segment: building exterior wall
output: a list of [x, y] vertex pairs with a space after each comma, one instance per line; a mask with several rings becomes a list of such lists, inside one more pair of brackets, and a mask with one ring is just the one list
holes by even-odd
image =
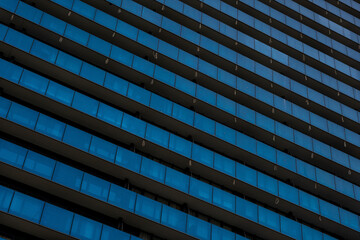
[[360, 4], [359, 0], [276, 1], [254, 0], [233, 1], [222, 0], [0, 0], [0, 235], [4, 239], [143, 239], [147, 240], [172, 239], [240, 240], [245, 239], [360, 239], [360, 18]]

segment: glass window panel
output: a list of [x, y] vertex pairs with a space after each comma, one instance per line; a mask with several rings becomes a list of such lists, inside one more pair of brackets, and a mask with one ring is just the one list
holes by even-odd
[[272, 119], [262, 114], [258, 113], [256, 113], [256, 124], [260, 127], [270, 132], [274, 133], [275, 123], [276, 122]]
[[12, 121], [22, 125], [31, 129], [34, 129], [39, 113], [31, 109], [18, 104], [14, 102], [13, 101], [7, 117], [7, 118]]
[[36, 40], [35, 40], [33, 45], [32, 46], [30, 53], [42, 59], [51, 63], [54, 63], [58, 54], [59, 51], [57, 49]]
[[134, 69], [140, 71], [140, 72], [152, 77], [154, 75], [154, 71], [155, 65], [152, 63], [142, 58], [135, 56], [134, 57], [133, 65], [132, 65]]
[[196, 92], [196, 97], [205, 102], [215, 106], [216, 104], [216, 93], [210, 90], [199, 85], [197, 85]]
[[189, 180], [190, 182], [189, 176], [186, 175], [171, 168], [167, 167], [166, 170], [165, 184], [182, 191], [188, 193], [189, 191]]
[[207, 62], [202, 60], [203, 59], [199, 59], [199, 65], [198, 70], [203, 73], [215, 79], [216, 79], [217, 75], [217, 67]]
[[236, 116], [240, 117], [240, 118], [245, 120], [251, 123], [255, 123], [255, 111], [244, 106], [239, 104], [237, 104], [237, 112]]
[[276, 163], [276, 149], [270, 146], [259, 141], [258, 140], [256, 145], [257, 149], [257, 154], [261, 157], [274, 163]]
[[84, 62], [81, 69], [80, 76], [81, 76], [91, 81], [100, 85], [103, 85], [105, 76], [105, 71], [101, 69], [89, 64]]
[[0, 77], [4, 78], [13, 82], [18, 83], [23, 70], [22, 68], [16, 65], [2, 59], [0, 59]]
[[259, 206], [259, 223], [276, 230], [279, 231], [280, 229], [279, 214]]
[[32, 151], [29, 151], [26, 157], [26, 159], [23, 168], [25, 170], [36, 174], [48, 179], [51, 179], [55, 166], [55, 160], [54, 160], [50, 158], [39, 154]]
[[244, 199], [237, 197], [236, 198], [236, 213], [243, 217], [244, 217], [251, 220], [255, 222], [258, 222], [258, 206], [255, 204]]
[[280, 216], [281, 228], [281, 232], [288, 236], [289, 236], [295, 239], [300, 239], [302, 238], [301, 235], [302, 234], [301, 229], [301, 224], [295, 221], [283, 216]]
[[46, 203], [45, 204], [40, 224], [63, 233], [68, 234], [70, 233], [71, 226], [74, 214], [74, 213], [71, 212], [53, 205]]
[[190, 215], [188, 215], [187, 228], [187, 233], [193, 236], [202, 240], [206, 240], [210, 239], [211, 231], [211, 224], [209, 223], [194, 217]]
[[46, 13], [44, 13], [43, 17], [42, 17], [40, 25], [41, 25], [50, 30], [59, 34], [59, 35], [63, 35], [65, 30], [66, 24], [65, 22], [53, 16]]
[[144, 137], [145, 133], [146, 123], [143, 121], [139, 119], [134, 117], [127, 114], [124, 114], [123, 120], [121, 126], [121, 128], [131, 133], [141, 137]]
[[73, 222], [71, 231], [71, 235], [78, 238], [86, 240], [98, 240], [100, 239], [101, 229], [102, 224], [93, 220], [84, 217], [77, 214], [76, 213]]
[[33, 90], [39, 93], [44, 94], [45, 94], [46, 89], [49, 82], [49, 80], [39, 75], [34, 73], [27, 70], [24, 70], [20, 80], [20, 85], [24, 86]]
[[90, 34], [87, 32], [72, 25], [68, 24], [65, 31], [64, 36], [72, 40], [85, 46], [87, 45]]
[[74, 98], [71, 106], [78, 110], [86, 113], [93, 116], [96, 116], [97, 110], [98, 112], [99, 101], [98, 101], [87, 96], [78, 92], [75, 92]]
[[295, 143], [311, 151], [312, 151], [312, 138], [298, 131], [294, 130], [294, 135]]
[[97, 114], [97, 118], [98, 118], [115, 126], [120, 127], [123, 115], [123, 112], [119, 110], [102, 103], [100, 103], [99, 108]]
[[342, 224], [358, 231], [360, 230], [359, 216], [353, 213], [348, 211], [341, 208], [339, 208], [340, 212], [340, 216], [341, 224]]
[[89, 195], [99, 199], [103, 201], [107, 201], [108, 195], [109, 193], [110, 183], [104, 180], [86, 173], [85, 172], [81, 186], [81, 192], [82, 192]]
[[212, 135], [216, 134], [215, 133], [215, 121], [200, 114], [196, 113], [195, 114], [195, 119], [194, 126], [199, 129]]
[[130, 66], [132, 65], [134, 55], [129, 52], [118, 47], [113, 45], [111, 49], [111, 52], [110, 57], [116, 61], [117, 61], [125, 65]]
[[277, 164], [286, 168], [294, 172], [296, 172], [296, 162], [295, 158], [283, 152], [277, 150]]
[[278, 194], [278, 181], [273, 178], [260, 172], [259, 171], [257, 175], [258, 183], [258, 187], [266, 191], [271, 193], [272, 194], [277, 196]]
[[312, 180], [316, 181], [315, 174], [315, 167], [309, 164], [299, 160], [297, 162], [297, 173], [298, 173]]
[[0, 7], [12, 12], [14, 12], [18, 4], [19, 0], [9, 1], [5, 0], [1, 0], [0, 3]]
[[[200, 34], [186, 27], [182, 26], [181, 30], [181, 34], [180, 36], [189, 41], [197, 45], [199, 45], [200, 39]], [[180, 54], [183, 53], [187, 53], [184, 51], [180, 50]], [[191, 55], [189, 54], [185, 54], [189, 56]], [[195, 60], [195, 57], [194, 58]]]
[[215, 225], [212, 225], [212, 239], [223, 240], [235, 240], [235, 233], [232, 232], [219, 227]]
[[238, 163], [236, 163], [236, 177], [241, 180], [254, 186], [257, 186], [257, 171], [242, 164]]
[[315, 240], [322, 239], [322, 233], [316, 230], [306, 226], [302, 224], [302, 239], [305, 240]]
[[160, 128], [157, 127], [149, 124], [146, 129], [146, 133], [145, 138], [150, 141], [160, 145], [166, 148], [168, 147], [169, 139], [169, 132]]
[[157, 50], [158, 45], [158, 41], [159, 41], [156, 37], [152, 35], [140, 30], [138, 33], [138, 36], [137, 41], [142, 44], [154, 50]]
[[345, 153], [339, 150], [332, 147], [331, 146], [332, 160], [333, 160], [338, 163], [344, 166], [349, 167], [349, 158], [348, 154]]
[[95, 15], [94, 21], [112, 30], [115, 30], [117, 19], [114, 17], [104, 12], [97, 9]]
[[192, 96], [195, 96], [196, 86], [197, 85], [193, 82], [189, 81], [189, 80], [177, 75], [176, 78], [175, 87], [180, 90]]
[[276, 121], [275, 122], [275, 130], [276, 134], [292, 142], [294, 141], [293, 129], [283, 124]]
[[232, 160], [226, 157], [219, 154], [215, 153], [214, 164], [214, 168], [231, 176], [234, 176], [235, 178], [235, 161]]
[[69, 125], [67, 125], [65, 133], [63, 139], [64, 142], [70, 145], [83, 150], [86, 151], [88, 151], [90, 143], [91, 137], [91, 135], [90, 134], [78, 129], [73, 127]]
[[11, 101], [8, 100], [4, 98], [0, 97], [0, 117], [5, 118], [6, 118], [7, 114], [11, 104]]
[[255, 97], [255, 86], [251, 83], [247, 81], [240, 78], [237, 78], [237, 89], [242, 92], [247, 94], [248, 95]]
[[175, 80], [175, 74], [157, 65], [156, 64], [155, 69], [154, 78], [171, 86], [174, 86]]
[[217, 122], [216, 123], [216, 136], [225, 141], [230, 143], [234, 145], [236, 145], [236, 132], [235, 130]]
[[162, 23], [162, 27], [168, 31], [169, 31], [177, 35], [180, 35], [181, 29], [181, 25], [176, 22], [169, 19], [165, 17], [163, 17]]
[[106, 74], [104, 86], [122, 95], [126, 96], [129, 84], [127, 81], [114, 75], [107, 72]]
[[145, 157], [142, 157], [142, 160], [140, 173], [150, 178], [163, 183], [165, 179], [165, 166], [161, 164], [151, 160]]
[[214, 187], [213, 190], [213, 204], [214, 204], [223, 208], [229, 211], [234, 212], [235, 212], [235, 195], [232, 194], [219, 189]]
[[316, 174], [317, 182], [326, 186], [332, 189], [335, 189], [335, 182], [334, 175], [331, 174], [321, 169], [317, 168], [315, 168], [316, 170]]
[[327, 158], [331, 159], [331, 155], [330, 146], [315, 139], [311, 139], [313, 140], [314, 152], [319, 154]]
[[172, 105], [173, 105], [171, 101], [164, 98], [158, 95], [154, 94], [151, 95], [150, 107], [151, 107], [167, 115], [171, 116], [172, 109]]
[[24, 218], [33, 222], [38, 223], [40, 220], [41, 215], [43, 210], [44, 202], [35, 198], [26, 195], [18, 192], [15, 192], [10, 206], [9, 213], [15, 215], [19, 217]]
[[117, 146], [114, 144], [110, 142], [104, 140], [100, 138], [93, 136], [90, 147], [89, 152], [90, 153], [95, 155], [106, 160], [111, 161], [109, 162], [114, 162], [116, 151]]
[[170, 134], [170, 136], [169, 149], [176, 152], [189, 158], [191, 157], [191, 146], [192, 146], [191, 142], [188, 141], [173, 134]]
[[[211, 52], [216, 53], [214, 54], [219, 54], [219, 43], [208, 38], [202, 35], [200, 37], [200, 47], [202, 47], [206, 49]], [[201, 65], [202, 64], [198, 65], [201, 66]]]
[[74, 3], [72, 8], [73, 10], [81, 15], [85, 16], [87, 18], [92, 19], [94, 18], [96, 9], [93, 7], [79, 0], [74, 0]]
[[70, 55], [60, 51], [59, 53], [55, 64], [67, 70], [76, 74], [79, 74], [81, 68], [82, 62], [82, 61]]
[[123, 209], [133, 212], [135, 208], [136, 193], [126, 189], [113, 184], [111, 184], [108, 202]]
[[129, 0], [123, 0], [122, 3], [121, 7], [130, 12], [135, 14], [136, 15], [141, 16], [141, 12], [142, 6], [139, 4], [133, 1]]
[[236, 88], [236, 76], [232, 74], [231, 74], [228, 72], [221, 69], [218, 69], [218, 77], [217, 79], [222, 82], [234, 88]]
[[[43, 14], [43, 11], [40, 10], [25, 3], [20, 1], [19, 4], [16, 9], [15, 13], [20, 16], [33, 22], [39, 24], [41, 18]], [[8, 2], [8, 6], [12, 4], [9, 4], [9, 1], [5, 1]], [[19, 2], [17, 1], [12, 1], [15, 2]], [[4, 6], [0, 6], [3, 7], [5, 7]], [[6, 5], [5, 8], [6, 10]], [[0, 4], [1, 5], [1, 2]]]
[[190, 192], [189, 190], [190, 195], [192, 195], [198, 198], [208, 202], [211, 203], [212, 201], [212, 186], [208, 184], [194, 178], [190, 178]]
[[194, 112], [186, 108], [174, 103], [173, 106], [172, 116], [177, 119], [181, 121], [190, 125], [191, 126], [193, 126], [194, 120]]
[[354, 191], [353, 186], [354, 188], [353, 184], [336, 176], [335, 175], [335, 180], [336, 190], [340, 192], [353, 198], [355, 198]]
[[46, 92], [46, 95], [52, 98], [67, 105], [70, 105], [72, 102], [74, 94], [74, 90], [71, 89], [59, 84], [52, 81], [50, 81], [49, 85]]
[[192, 159], [203, 164], [208, 166], [213, 167], [214, 152], [198, 145], [196, 144], [193, 145], [192, 155]]
[[56, 182], [76, 190], [80, 190], [80, 187], [83, 176], [83, 172], [79, 170], [64, 164], [60, 162], [57, 162], [56, 165], [52, 180]]
[[128, 169], [132, 171], [138, 172], [140, 171], [141, 157], [141, 156], [124, 148], [118, 147], [116, 155], [115, 164], [119, 165]]
[[[10, 204], [11, 201], [14, 193], [14, 191], [5, 187], [1, 186], [0, 187], [0, 210], [6, 212], [8, 211]], [[1, 0], [0, 3], [1, 5]]]
[[161, 217], [161, 223], [165, 225], [183, 232], [185, 232], [186, 226], [187, 214], [173, 208], [163, 205], [163, 207]]
[[194, 69], [197, 69], [198, 63], [198, 59], [194, 56], [180, 49], [179, 51], [178, 60], [180, 62]]
[[40, 114], [37, 122], [35, 130], [46, 135], [56, 139], [61, 140], [63, 136], [65, 128], [65, 124], [64, 123], [52, 118], [42, 114]]
[[135, 27], [129, 24], [124, 22], [125, 21], [118, 20], [118, 22], [116, 28], [116, 32], [120, 33], [120, 34], [125, 36], [131, 39], [136, 40], [137, 38], [138, 32], [139, 30]]
[[121, 240], [129, 240], [131, 235], [130, 235], [127, 233], [121, 231], [117, 229], [110, 227], [104, 224], [101, 233], [101, 240], [114, 240], [112, 239]]
[[10, 164], [19, 168], [22, 168], [26, 155], [28, 150], [15, 144], [9, 142], [2, 139], [0, 139], [0, 160], [3, 162]]
[[127, 94], [128, 97], [149, 107], [150, 101], [151, 92], [145, 89], [133, 84], [129, 84], [129, 86]]
[[33, 43], [33, 38], [30, 37], [21, 33], [10, 28], [9, 28], [5, 37], [4, 41], [9, 44], [26, 52], [30, 52], [29, 51]]
[[299, 193], [300, 199], [299, 197], [300, 202], [300, 206], [301, 206], [312, 211], [316, 213], [319, 213], [319, 199], [316, 197], [300, 190], [299, 189]]
[[221, 95], [217, 95], [217, 107], [218, 107], [223, 110], [232, 114], [235, 115], [236, 107], [236, 106], [235, 102]]
[[299, 205], [299, 192], [297, 188], [291, 186], [280, 181], [278, 181], [279, 187], [279, 197], [280, 197], [291, 202], [296, 204]]
[[135, 213], [152, 220], [156, 222], [160, 222], [161, 213], [162, 205], [161, 203], [148, 198], [138, 194], [137, 197], [135, 209]]
[[[8, 27], [4, 25], [0, 25], [0, 39], [2, 42], [4, 38], [8, 29]], [[1, 5], [1, 0], [0, 3]]]
[[339, 213], [339, 208], [336, 206], [328, 202], [324, 201], [321, 199], [319, 199], [320, 207], [320, 213], [321, 215], [337, 222], [340, 222]]

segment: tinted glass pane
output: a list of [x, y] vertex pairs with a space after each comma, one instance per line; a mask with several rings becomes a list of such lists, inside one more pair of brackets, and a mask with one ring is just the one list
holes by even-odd
[[4, 162], [8, 163], [19, 168], [22, 168], [27, 152], [27, 149], [24, 148], [9, 142], [2, 139], [0, 139], [0, 160]]
[[188, 192], [189, 190], [189, 176], [186, 175], [173, 169], [167, 167], [166, 170], [165, 184], [182, 191], [184, 192]]
[[42, 114], [40, 114], [39, 117], [35, 130], [46, 135], [56, 139], [61, 140], [65, 129], [65, 124], [55, 119], [54, 119]]
[[189, 193], [194, 196], [201, 199], [211, 203], [212, 201], [212, 186], [208, 184], [194, 178], [190, 178], [190, 191]]
[[90, 147], [89, 153], [93, 154], [99, 157], [109, 161], [112, 162], [114, 162], [116, 151], [117, 146], [114, 144], [94, 136], [92, 139]]
[[211, 224], [209, 223], [194, 217], [190, 215], [188, 215], [187, 228], [187, 233], [197, 238], [206, 240], [210, 239], [211, 231]]
[[55, 160], [49, 158], [45, 156], [39, 154], [32, 151], [29, 151], [26, 158], [23, 168], [24, 170], [29, 171], [48, 179], [51, 179], [55, 166]]
[[117, 229], [110, 227], [106, 225], [103, 225], [101, 236], [101, 240], [114, 240], [112, 239], [121, 240], [128, 240], [130, 239], [130, 235]]
[[0, 187], [0, 210], [6, 212], [8, 211], [10, 204], [11, 201], [14, 193], [14, 191], [5, 187], [1, 186]]
[[76, 214], [75, 215], [71, 230], [71, 235], [78, 238], [82, 239], [91, 240], [96, 240], [100, 239], [101, 229], [101, 223], [95, 221]]
[[66, 130], [63, 139], [64, 142], [73, 146], [77, 148], [81, 149], [85, 151], [88, 151], [90, 143], [91, 137], [91, 135], [85, 132], [71, 126], [67, 125], [66, 128]]
[[136, 193], [126, 189], [113, 184], [111, 184], [108, 202], [119, 207], [127, 210], [133, 212], [135, 207], [135, 205]]
[[83, 179], [81, 186], [81, 192], [87, 194], [104, 201], [107, 201], [107, 199], [109, 192], [110, 183], [97, 177], [93, 176], [89, 174], [85, 173]]
[[52, 229], [62, 232], [66, 234], [69, 234], [74, 214], [73, 213], [66, 210], [47, 203], [46, 202], [44, 209], [40, 224], [41, 224]]
[[165, 166], [161, 164], [144, 157], [142, 159], [141, 169], [140, 172], [146, 176], [147, 176], [155, 180], [160, 182], [164, 182], [165, 174]]
[[174, 228], [180, 231], [185, 232], [187, 215], [184, 213], [180, 211], [170, 207], [164, 205], [162, 211], [161, 219], [161, 223], [168, 226], [172, 228]]
[[13, 102], [9, 111], [8, 114], [7, 118], [10, 120], [20, 124], [31, 129], [34, 129], [39, 113], [33, 110]]
[[79, 170], [64, 164], [60, 162], [57, 162], [52, 180], [56, 182], [76, 190], [80, 190], [80, 186], [82, 181], [83, 176], [83, 172]]
[[136, 172], [140, 172], [141, 156], [133, 152], [123, 148], [119, 147], [117, 149], [115, 164], [117, 164], [121, 166]]
[[40, 219], [43, 209], [44, 202], [29, 196], [23, 194], [18, 192], [15, 192], [13, 199], [10, 206], [9, 213], [13, 214], [22, 218], [38, 223]]
[[161, 211], [162, 207], [161, 203], [155, 201], [140, 195], [137, 195], [136, 205], [135, 209], [135, 213], [143, 216], [157, 222], [160, 222]]

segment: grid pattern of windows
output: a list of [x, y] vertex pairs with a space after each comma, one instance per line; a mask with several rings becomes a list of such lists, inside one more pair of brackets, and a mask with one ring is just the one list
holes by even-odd
[[0, 213], [7, 230], [0, 230], [0, 238], [17, 239], [24, 234], [39, 238], [104, 240], [109, 239], [202, 239], [206, 240], [277, 239], [360, 239], [360, 46], [358, 2], [351, 0], [334, 3], [329, 0], [314, 1], [212, 0], [12, 0], [0, 0], [0, 174]]

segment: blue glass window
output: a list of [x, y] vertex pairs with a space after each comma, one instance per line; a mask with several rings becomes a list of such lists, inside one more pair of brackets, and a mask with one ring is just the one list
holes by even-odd
[[279, 187], [279, 197], [283, 198], [284, 199], [289, 201], [298, 205], [299, 203], [299, 193], [298, 189], [282, 182], [278, 181]]
[[64, 36], [82, 45], [86, 46], [90, 35], [89, 33], [83, 30], [69, 24], [66, 27], [65, 33]]
[[213, 167], [213, 163], [214, 153], [211, 151], [207, 149], [196, 144], [193, 145], [192, 155], [192, 159], [203, 164], [208, 166]]
[[243, 181], [254, 186], [257, 186], [257, 171], [242, 164], [238, 163], [236, 163], [236, 177], [242, 181]]
[[306, 226], [302, 224], [302, 239], [305, 240], [315, 240], [322, 239], [322, 233], [312, 228]]
[[74, 92], [73, 90], [59, 84], [52, 81], [50, 81], [48, 88], [45, 94], [53, 99], [54, 99], [67, 105], [70, 105], [72, 102], [74, 94]]
[[232, 160], [226, 157], [219, 154], [215, 153], [214, 164], [214, 168], [231, 176], [235, 176], [235, 161]]
[[273, 147], [263, 143], [259, 141], [258, 140], [256, 146], [257, 150], [257, 154], [261, 157], [274, 163], [276, 163], [276, 151]]
[[144, 59], [137, 56], [134, 56], [133, 65], [132, 65], [134, 69], [139, 71], [142, 73], [147, 75], [151, 77], [154, 75], [154, 71], [155, 65], [152, 63]]
[[76, 12], [90, 19], [92, 19], [94, 18], [96, 9], [93, 7], [79, 0], [74, 0], [74, 3], [72, 9]]
[[101, 230], [101, 223], [95, 221], [76, 214], [75, 215], [73, 222], [71, 231], [71, 235], [78, 238], [86, 240], [97, 240], [100, 238]]
[[321, 169], [317, 168], [316, 169], [316, 174], [317, 182], [326, 186], [332, 189], [335, 189], [335, 182], [334, 175], [331, 174]]
[[57, 49], [36, 40], [35, 40], [30, 52], [31, 54], [51, 63], [54, 63], [58, 54], [59, 51]]
[[98, 112], [99, 101], [93, 99], [85, 95], [78, 92], [75, 92], [74, 98], [71, 106], [78, 110], [86, 113], [93, 116], [96, 116], [97, 110]]
[[7, 212], [9, 208], [10, 204], [11, 201], [14, 193], [14, 191], [5, 187], [1, 186], [0, 187], [0, 210], [3, 211]]
[[280, 223], [279, 214], [259, 206], [259, 223], [276, 230], [279, 231], [280, 229]]
[[195, 96], [196, 86], [196, 84], [182, 77], [177, 75], [176, 78], [175, 87], [180, 90], [192, 96]]
[[36, 174], [48, 179], [51, 179], [55, 166], [55, 160], [49, 158], [45, 156], [39, 154], [32, 151], [29, 151], [26, 158], [23, 168], [24, 170], [35, 173]]
[[143, 121], [139, 119], [134, 117], [127, 114], [124, 114], [123, 119], [121, 126], [121, 128], [131, 133], [141, 137], [144, 137], [145, 133], [146, 123]]
[[189, 193], [194, 196], [198, 198], [211, 203], [212, 201], [212, 186], [208, 184], [194, 178], [190, 178], [190, 189]]
[[70, 55], [60, 51], [57, 58], [56, 62], [56, 66], [57, 65], [67, 70], [76, 74], [79, 74], [82, 62], [82, 61]]
[[166, 170], [165, 184], [172, 187], [182, 191], [188, 193], [189, 189], [189, 180], [190, 182], [189, 176], [186, 175], [171, 168], [167, 167]]
[[27, 152], [27, 149], [24, 148], [9, 142], [2, 139], [0, 139], [0, 157], [1, 161], [8, 163], [19, 168], [22, 168]]
[[283, 216], [280, 216], [281, 228], [281, 232], [295, 239], [301, 239], [301, 224], [295, 221]]
[[212, 225], [212, 238], [210, 239], [225, 240], [235, 240], [235, 233], [232, 232], [224, 229], [215, 225]]
[[235, 195], [232, 194], [219, 189], [214, 187], [213, 190], [213, 204], [214, 204], [223, 208], [229, 211], [234, 212], [235, 212]]
[[106, 73], [105, 81], [104, 86], [122, 95], [126, 96], [129, 84], [128, 82], [123, 79], [116, 76], [112, 74], [108, 73]]
[[69, 234], [74, 214], [71, 212], [66, 210], [47, 203], [45, 203], [45, 205], [42, 216], [40, 224], [41, 224], [52, 229], [59, 231], [66, 234]]
[[[154, 78], [158, 80], [171, 86], [174, 86], [175, 80], [175, 74], [157, 65], [156, 64], [155, 69]], [[168, 54], [169, 54], [169, 52], [165, 53]]]
[[136, 172], [140, 172], [141, 156], [124, 148], [118, 147], [116, 155], [115, 164], [117, 164], [121, 166]]
[[37, 74], [31, 72], [27, 70], [24, 70], [20, 80], [20, 85], [24, 86], [37, 92], [43, 94], [45, 94], [46, 89], [49, 83], [49, 80]]
[[186, 108], [174, 103], [173, 106], [172, 116], [177, 119], [191, 126], [193, 126], [194, 122], [194, 112]]
[[0, 77], [4, 78], [13, 82], [18, 83], [19, 80], [23, 70], [22, 68], [16, 65], [2, 59], [0, 59]]
[[137, 39], [137, 35], [139, 30], [135, 27], [131, 25], [120, 20], [119, 19], [116, 28], [116, 32], [120, 33], [120, 34], [125, 36], [131, 39], [135, 40]]
[[244, 217], [253, 221], [256, 222], [258, 221], [258, 206], [255, 204], [244, 199], [237, 197], [236, 198], [236, 213], [243, 217]]
[[188, 141], [184, 139], [173, 134], [170, 134], [170, 136], [169, 149], [176, 152], [189, 158], [191, 157], [191, 146], [192, 146], [191, 142]]
[[314, 196], [300, 190], [299, 192], [300, 198], [300, 206], [301, 206], [310, 210], [316, 213], [319, 213], [319, 202], [318, 198]]
[[81, 186], [81, 192], [87, 194], [104, 201], [107, 201], [108, 195], [109, 193], [110, 183], [99, 178], [86, 173], [85, 172]]
[[129, 84], [129, 86], [127, 94], [128, 97], [143, 104], [149, 107], [150, 101], [151, 92], [144, 89], [138, 86], [133, 84]]
[[297, 162], [297, 173], [298, 173], [312, 180], [316, 181], [315, 174], [315, 167], [309, 164], [299, 160]]
[[93, 154], [101, 158], [102, 158], [111, 162], [114, 162], [116, 151], [117, 146], [114, 144], [110, 142], [104, 140], [100, 138], [93, 136], [90, 147], [89, 153]]
[[53, 16], [46, 13], [44, 13], [43, 17], [42, 17], [40, 25], [41, 25], [50, 30], [59, 34], [59, 35], [63, 35], [64, 31], [65, 31], [66, 23], [63, 21]]
[[120, 240], [128, 240], [130, 239], [130, 235], [117, 229], [110, 227], [106, 225], [103, 225], [102, 231], [101, 234], [101, 240], [111, 240], [115, 239]]
[[147, 127], [146, 132], [145, 138], [148, 140], [160, 145], [167, 148], [168, 147], [169, 139], [169, 132], [160, 128], [157, 127], [149, 124]]
[[137, 197], [135, 209], [135, 213], [150, 219], [157, 222], [160, 222], [162, 204], [156, 201], [152, 200], [148, 198], [138, 194]]
[[161, 164], [144, 157], [142, 159], [141, 169], [140, 172], [144, 175], [150, 177], [150, 178], [160, 182], [164, 182], [165, 176], [165, 166]]
[[40, 220], [41, 215], [43, 210], [44, 202], [29, 196], [23, 194], [18, 192], [15, 192], [13, 199], [10, 206], [9, 213], [31, 221], [34, 222], [38, 223]]
[[129, 52], [122, 49], [113, 45], [111, 51], [110, 57], [115, 60], [125, 65], [130, 66], [132, 65], [132, 63], [134, 55]]
[[111, 47], [112, 45], [108, 42], [104, 41], [104, 40], [97, 37], [91, 34], [87, 45], [90, 49], [92, 49], [97, 52], [108, 57], [110, 55]]
[[278, 185], [277, 180], [276, 180], [273, 178], [260, 172], [259, 171], [257, 175], [258, 179], [258, 187], [277, 196], [278, 194]]
[[9, 29], [4, 40], [7, 43], [28, 53], [33, 43], [33, 38], [30, 37], [21, 33], [10, 28]]
[[65, 128], [65, 124], [57, 120], [42, 114], [40, 114], [36, 126], [35, 130], [46, 135], [56, 139], [61, 140], [64, 133]]
[[340, 222], [339, 212], [339, 208], [336, 206], [328, 202], [324, 201], [321, 199], [319, 199], [320, 207], [320, 213], [321, 215], [337, 222]]
[[0, 117], [6, 118], [8, 112], [11, 104], [11, 103], [12, 102], [7, 99], [0, 97]]
[[172, 102], [166, 99], [155, 94], [152, 94], [151, 97], [150, 107], [151, 107], [167, 115], [171, 116], [172, 108]]
[[9, 1], [5, 0], [1, 0], [0, 3], [1, 8], [3, 8], [9, 11], [14, 12], [18, 4], [19, 0]]
[[186, 227], [186, 223], [187, 215], [184, 213], [180, 211], [170, 207], [163, 205], [162, 213], [161, 218], [161, 223], [170, 227], [176, 229], [180, 231], [185, 232]]
[[119, 110], [102, 103], [100, 103], [99, 108], [97, 113], [97, 117], [102, 120], [111, 124], [115, 126], [120, 127], [123, 115], [123, 112]]
[[197, 85], [196, 90], [196, 97], [205, 102], [215, 106], [216, 104], [216, 93], [206, 88], [199, 85]]
[[13, 102], [7, 116], [8, 119], [22, 125], [31, 129], [34, 129], [39, 113], [31, 109], [18, 104], [14, 102]]
[[64, 142], [80, 149], [85, 150], [83, 151], [88, 151], [90, 143], [91, 137], [91, 135], [85, 132], [73, 127], [69, 125], [67, 125], [65, 133], [63, 139]]
[[64, 164], [60, 162], [57, 162], [52, 180], [56, 182], [76, 190], [80, 190], [80, 186], [82, 181], [83, 176], [83, 172], [79, 170]]
[[197, 128], [210, 134], [213, 135], [215, 134], [215, 121], [200, 114], [196, 113], [195, 114], [195, 119], [194, 126]]
[[216, 136], [225, 141], [230, 143], [234, 145], [236, 145], [236, 131], [233, 129], [217, 122], [216, 123]]
[[136, 193], [126, 189], [113, 184], [111, 184], [109, 196], [108, 201], [110, 203], [126, 210], [133, 212], [135, 208], [135, 205]]
[[115, 30], [117, 19], [114, 17], [104, 12], [97, 9], [95, 15], [94, 21], [112, 30]]
[[193, 236], [202, 240], [206, 240], [210, 239], [211, 231], [211, 224], [202, 220], [201, 220], [190, 215], [188, 215], [187, 228], [187, 233]]
[[105, 76], [105, 71], [101, 69], [89, 64], [84, 62], [81, 69], [80, 76], [81, 76], [87, 79], [100, 85], [103, 85]]

